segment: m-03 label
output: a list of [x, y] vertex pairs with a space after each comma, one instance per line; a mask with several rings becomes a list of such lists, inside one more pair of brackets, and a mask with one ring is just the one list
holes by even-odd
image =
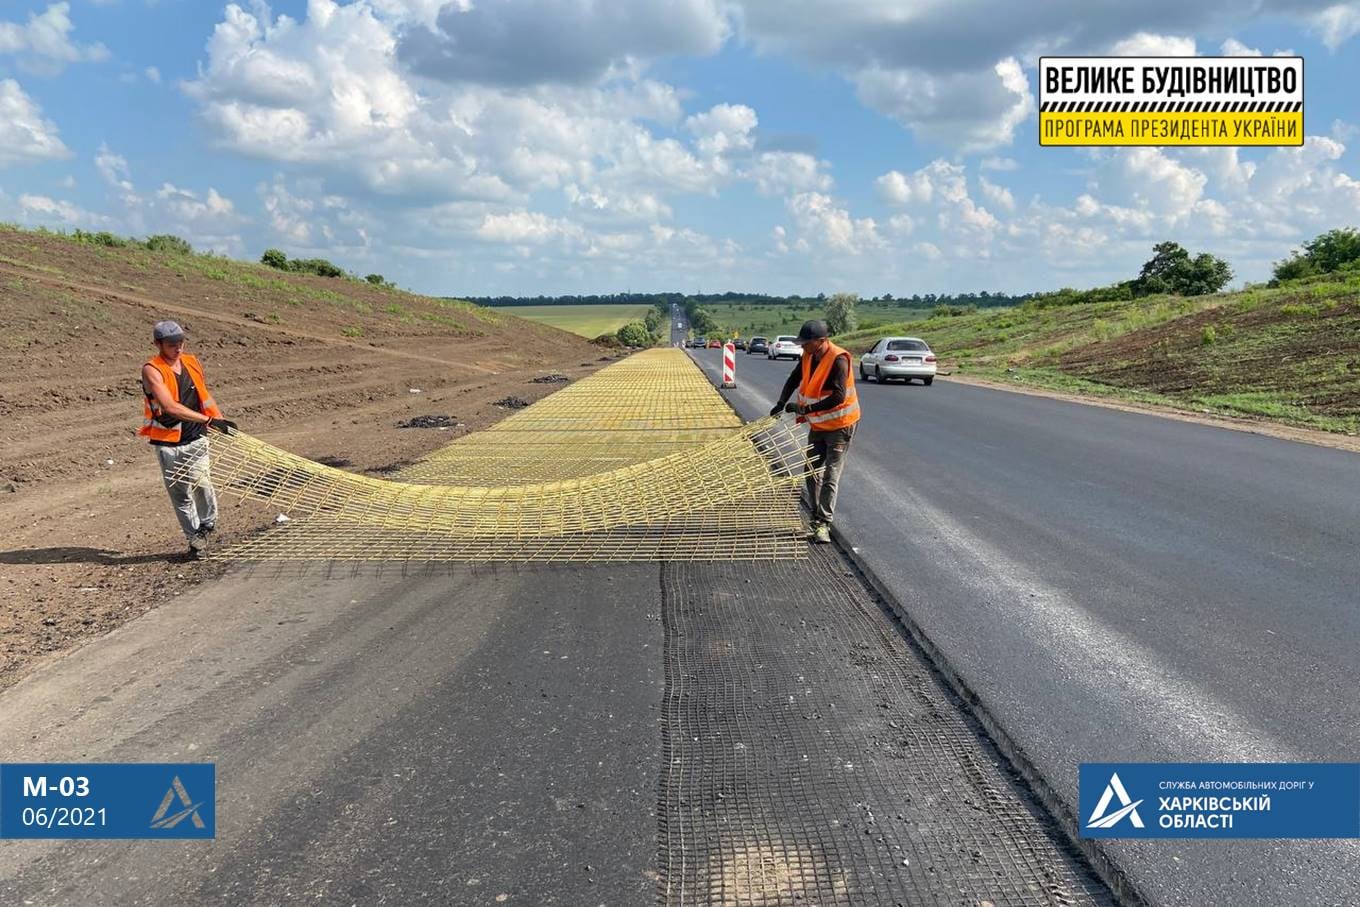
[[75, 764], [53, 763], [0, 764], [0, 838], [170, 838], [174, 839], [215, 837], [216, 766], [209, 763], [97, 763]]

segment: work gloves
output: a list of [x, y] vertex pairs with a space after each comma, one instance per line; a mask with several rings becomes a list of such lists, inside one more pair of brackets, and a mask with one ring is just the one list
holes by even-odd
[[802, 410], [799, 404], [791, 402], [784, 406], [784, 413], [801, 414]]
[[777, 417], [783, 413], [785, 408], [783, 404], [777, 404], [770, 410], [769, 415], [772, 417]]
[[800, 409], [799, 404], [792, 402], [785, 404], [776, 404], [770, 411], [769, 416], [776, 417], [783, 413], [800, 414]]
[[238, 426], [235, 422], [225, 419], [215, 418], [208, 421], [207, 426], [211, 429], [213, 429], [229, 435], [238, 430]]

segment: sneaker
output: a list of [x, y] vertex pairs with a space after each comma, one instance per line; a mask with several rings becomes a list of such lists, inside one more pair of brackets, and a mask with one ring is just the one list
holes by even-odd
[[202, 555], [205, 551], [207, 547], [207, 540], [205, 535], [199, 530], [189, 541], [189, 549], [191, 554], [197, 557]]
[[817, 543], [824, 544], [828, 544], [832, 541], [830, 531], [830, 524], [823, 523], [816, 526], [812, 534], [812, 540]]
[[215, 532], [215, 524], [204, 524], [199, 527], [198, 533], [205, 536]]

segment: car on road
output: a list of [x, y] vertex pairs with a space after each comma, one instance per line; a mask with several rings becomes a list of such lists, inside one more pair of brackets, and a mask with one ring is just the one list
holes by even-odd
[[723, 344], [721, 340], [715, 339], [710, 339], [707, 343], [707, 348], [715, 348], [720, 349]]
[[738, 338], [733, 341], [734, 347], [737, 350], [746, 350], [747, 346], [747, 341], [740, 338]]
[[768, 353], [769, 340], [762, 336], [756, 336], [751, 338], [747, 345], [746, 351], [748, 355], [756, 353]]
[[906, 384], [918, 378], [927, 386], [932, 383], [937, 371], [937, 357], [924, 340], [913, 337], [886, 337], [879, 340], [860, 360], [859, 371], [861, 380], [866, 380], [872, 375], [879, 384], [895, 378], [903, 379]]
[[697, 337], [690, 340], [688, 344], [689, 348], [704, 348], [707, 344], [706, 337]]
[[802, 354], [802, 347], [796, 342], [797, 338], [792, 335], [780, 335], [767, 347], [767, 359], [775, 360], [783, 358], [800, 358]]

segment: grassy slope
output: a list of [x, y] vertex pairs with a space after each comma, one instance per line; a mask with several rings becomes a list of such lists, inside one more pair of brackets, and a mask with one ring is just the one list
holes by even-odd
[[488, 311], [505, 313], [549, 325], [591, 339], [607, 333], [613, 333], [625, 324], [635, 321], [641, 321], [651, 307], [646, 305], [603, 304], [599, 305], [555, 305], [488, 308]]
[[852, 350], [862, 351], [884, 334], [902, 332], [924, 337], [941, 356], [943, 365], [962, 374], [993, 378], [1049, 388], [1273, 420], [1301, 426], [1351, 434], [1360, 433], [1360, 275], [1196, 298], [1154, 297], [1135, 301], [1042, 309], [1023, 307], [959, 317], [933, 318], [849, 334], [837, 339]]
[[[261, 324], [300, 329], [377, 346], [404, 339], [464, 337], [494, 342], [503, 335], [511, 348], [532, 337], [551, 343], [569, 339], [553, 327], [520, 318], [508, 310], [487, 309], [461, 300], [430, 297], [347, 278], [324, 278], [280, 271], [263, 265], [209, 254], [180, 255], [131, 247], [110, 248], [77, 241], [64, 234], [0, 224], [0, 263], [54, 279], [82, 280], [140, 296], [190, 303], [218, 313], [243, 317]], [[11, 347], [23, 340], [24, 325], [10, 325], [3, 346]], [[25, 278], [17, 275], [0, 275], [0, 288], [20, 289]], [[95, 305], [67, 293], [71, 305]]]

